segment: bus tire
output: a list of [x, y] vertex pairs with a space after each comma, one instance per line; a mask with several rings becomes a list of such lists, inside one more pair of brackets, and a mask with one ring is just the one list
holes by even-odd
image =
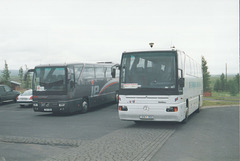
[[199, 95], [198, 104], [198, 109], [196, 111], [198, 114], [200, 111], [200, 97]]
[[81, 113], [87, 113], [89, 109], [89, 106], [88, 101], [85, 97], [82, 102], [82, 108]]
[[188, 122], [188, 110], [187, 108], [184, 120], [180, 123], [185, 124]]

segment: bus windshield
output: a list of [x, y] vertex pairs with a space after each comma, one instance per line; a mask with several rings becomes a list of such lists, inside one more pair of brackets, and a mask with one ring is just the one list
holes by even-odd
[[176, 88], [176, 55], [174, 52], [154, 51], [152, 52], [138, 52], [127, 53], [123, 54], [121, 68], [121, 89], [147, 88], [158, 88], [171, 89]]
[[40, 92], [43, 91], [57, 91], [55, 92], [62, 91], [66, 91], [66, 83], [65, 68], [63, 67], [40, 67], [35, 69], [33, 80], [33, 90], [36, 91]]

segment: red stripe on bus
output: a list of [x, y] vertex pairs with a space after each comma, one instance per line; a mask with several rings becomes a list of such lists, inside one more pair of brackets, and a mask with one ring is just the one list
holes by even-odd
[[108, 85], [102, 90], [100, 92], [98, 95], [98, 96], [110, 86], [118, 83], [119, 82], [114, 82]]

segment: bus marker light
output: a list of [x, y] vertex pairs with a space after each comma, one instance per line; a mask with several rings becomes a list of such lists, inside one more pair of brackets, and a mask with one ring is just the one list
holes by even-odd
[[178, 107], [170, 107], [166, 109], [166, 112], [178, 112]]
[[174, 112], [177, 112], [178, 111], [178, 107], [174, 107]]

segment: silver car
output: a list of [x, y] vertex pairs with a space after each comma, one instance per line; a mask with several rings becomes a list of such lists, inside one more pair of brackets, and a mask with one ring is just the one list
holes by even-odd
[[26, 106], [32, 106], [33, 102], [32, 96], [33, 98], [32, 94], [32, 90], [30, 89], [31, 90], [26, 90], [24, 93], [20, 94], [17, 98], [17, 104], [18, 102], [21, 107]]

